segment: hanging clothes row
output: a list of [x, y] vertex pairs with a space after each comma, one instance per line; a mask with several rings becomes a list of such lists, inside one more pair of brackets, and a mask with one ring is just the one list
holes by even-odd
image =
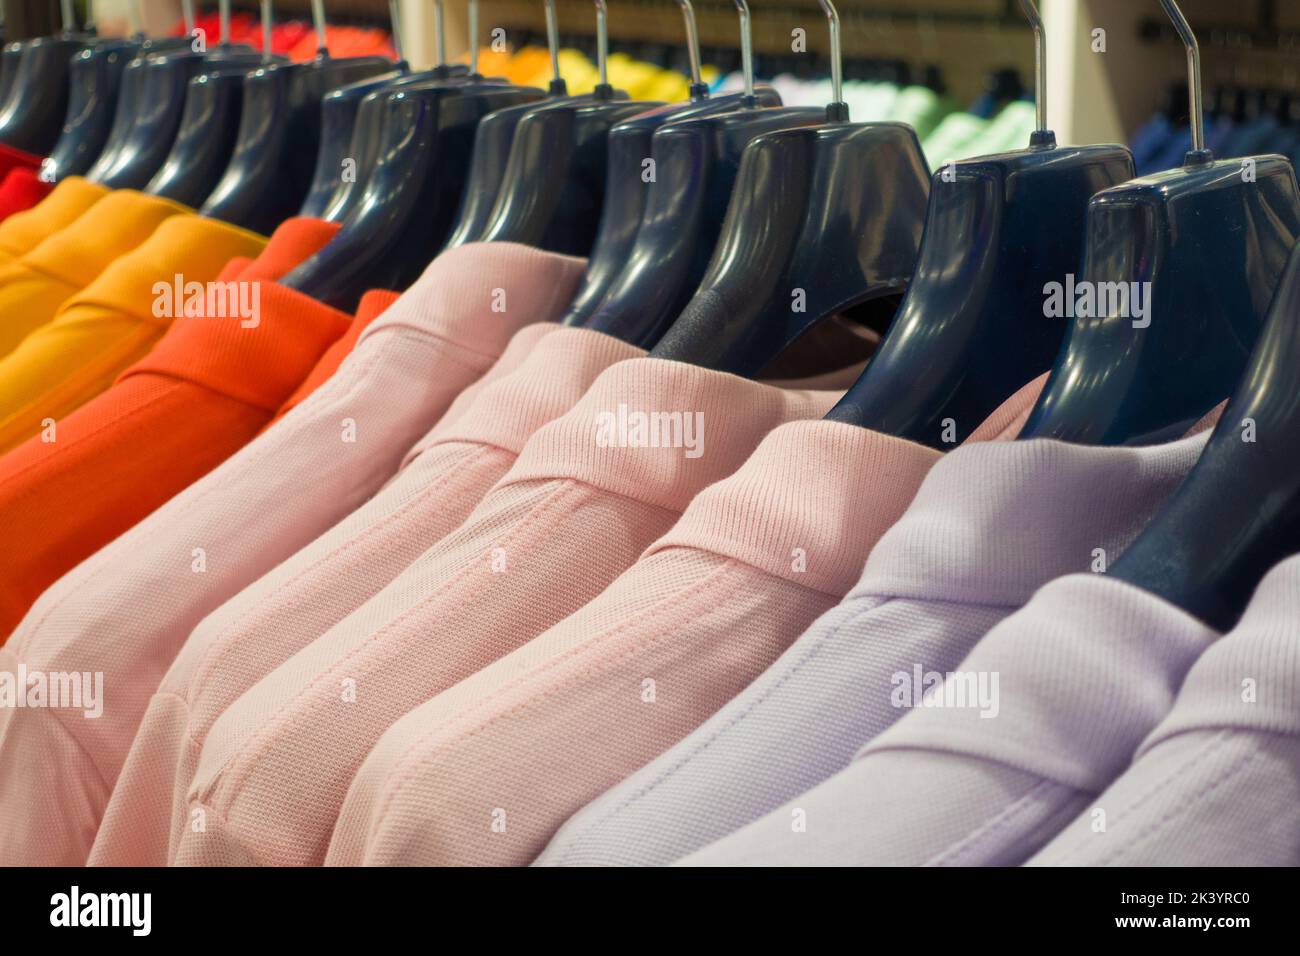
[[279, 55], [266, 0], [256, 51], [223, 3], [214, 46], [194, 45], [192, 10], [180, 40], [61, 34], [62, 65], [23, 48], [0, 123], [0, 576], [0, 866], [1297, 865], [1300, 856], [1300, 670], [1293, 597], [1300, 564], [1295, 366], [1300, 285], [1300, 188], [1284, 155], [1217, 160], [1206, 144], [1197, 38], [1174, 0], [1159, 0], [1188, 48], [1188, 149], [1179, 166], [1140, 178], [1124, 145], [1060, 145], [1049, 126], [1044, 28], [1033, 0], [1020, 0], [1037, 44], [1032, 96], [1000, 83], [964, 110], [932, 84], [843, 77], [838, 13], [826, 0], [830, 78], [784, 76], [756, 85], [747, 3], [738, 0], [740, 76], [705, 70], [690, 0], [679, 0], [689, 75], [609, 55], [605, 0], [596, 0], [596, 60], [561, 50], [555, 0], [546, 0], [547, 48], [481, 49], [477, 2], [468, 2], [468, 62], [448, 60], [438, 1], [436, 65], [415, 71], [397, 54], [332, 55], [323, 5], [315, 4], [310, 60]]

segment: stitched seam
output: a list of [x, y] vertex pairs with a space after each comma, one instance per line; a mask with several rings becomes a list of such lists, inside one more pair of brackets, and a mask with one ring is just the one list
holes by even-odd
[[[591, 675], [607, 671], [659, 641], [676, 639], [667, 624], [604, 661], [598, 661], [581, 668], [547, 689], [529, 697], [505, 711], [491, 716], [474, 726], [475, 715], [519, 687], [542, 679], [548, 674], [583, 656], [597, 643], [604, 644], [638, 625], [653, 612], [670, 613], [678, 609], [695, 594], [705, 592], [734, 576], [741, 564], [728, 559], [689, 588], [647, 608], [639, 615], [583, 641], [562, 654], [543, 662], [536, 668], [515, 678], [451, 719], [443, 726], [423, 734], [399, 755], [394, 765], [397, 769], [391, 777], [393, 783], [385, 788], [368, 842], [376, 835], [379, 823], [400, 790], [424, 767], [430, 764], [452, 744], [472, 739], [492, 726], [558, 694]], [[413, 751], [424, 746], [434, 734], [455, 728], [457, 724], [470, 726], [451, 741], [416, 759], [412, 759]]]
[[[443, 585], [373, 633], [297, 692], [264, 721], [261, 727], [220, 766], [201, 795], [215, 800], [223, 773], [229, 768], [229, 777], [224, 788], [227, 793], [234, 794], [243, 786], [256, 762], [256, 754], [265, 746], [269, 746], [281, 730], [296, 722], [297, 716], [292, 712], [295, 705], [332, 681], [334, 677], [356, 658], [455, 588], [472, 571], [473, 565], [467, 564], [454, 572]], [[562, 484], [525, 515], [534, 522], [529, 526], [523, 521], [516, 522], [509, 535], [502, 540], [508, 545], [548, 530], [550, 513], [571, 496], [573, 488]], [[467, 596], [458, 606], [474, 599]]]
[[[419, 490], [398, 509], [339, 544], [281, 584], [274, 590], [247, 608], [233, 621], [221, 630], [188, 683], [184, 699], [196, 700], [200, 686], [229, 659], [240, 639], [249, 637], [242, 632], [250, 620], [264, 613], [268, 605], [278, 605], [285, 593], [297, 588], [307, 576], [314, 574], [366, 543], [374, 536], [400, 520], [428, 499], [445, 491], [445, 487], [428, 484]], [[486, 456], [486, 451], [478, 451], [456, 463], [455, 468], [474, 467]], [[192, 730], [187, 722], [187, 732]], [[201, 742], [191, 736], [195, 743]]]
[[964, 854], [974, 853], [978, 848], [975, 843], [1006, 831], [1027, 813], [1032, 812], [1031, 800], [1042, 791], [1060, 786], [1056, 782], [1044, 779], [1034, 784], [1030, 789], [1013, 803], [971, 831], [963, 838], [937, 855], [933, 856], [922, 865], [931, 866], [960, 865], [960, 857]]
[[80, 447], [81, 443], [86, 442], [98, 436], [107, 430], [118, 426], [142, 414], [161, 402], [172, 397], [175, 392], [184, 388], [182, 383], [178, 382], [168, 386], [165, 392], [159, 393], [124, 414], [120, 415], [69, 441], [54, 443], [56, 447], [45, 457], [31, 463], [18, 470], [0, 478], [0, 489], [4, 488], [12, 482], [36, 469], [59, 461], [61, 456]]

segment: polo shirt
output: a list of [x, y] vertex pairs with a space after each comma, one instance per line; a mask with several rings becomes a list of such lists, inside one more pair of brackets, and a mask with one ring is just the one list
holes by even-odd
[[[819, 614], [843, 598], [879, 535], [901, 515], [939, 451], [839, 421], [791, 422], [774, 430], [736, 473], [699, 493], [677, 523], [597, 598], [529, 643], [407, 714], [385, 733], [355, 777], [333, 835], [327, 862], [340, 864], [525, 865], [573, 811], [680, 739], [737, 693]], [[493, 830], [485, 805], [506, 814], [506, 831]]]
[[[291, 396], [283, 403], [276, 416], [266, 427], [270, 427], [330, 378], [339, 368], [346, 357], [355, 347], [365, 329], [389, 307], [400, 299], [400, 293], [387, 290], [372, 290], [363, 294], [356, 313], [345, 332], [331, 344]], [[304, 309], [313, 308], [308, 303], [303, 302]]]
[[[350, 779], [385, 729], [410, 709], [517, 648], [593, 598], [674, 523], [697, 492], [735, 470], [772, 428], [787, 421], [822, 417], [842, 393], [784, 389], [674, 361], [635, 357], [606, 369], [572, 410], [536, 431], [513, 466], [457, 529], [437, 543], [371, 599], [255, 685], [216, 719], [203, 745], [173, 862], [188, 864], [246, 862], [319, 864], [322, 860]], [[638, 430], [636, 414], [681, 413], [680, 429]], [[208, 820], [205, 832], [194, 833], [183, 824], [197, 810]], [[327, 727], [333, 727], [323, 754], [319, 736]], [[355, 681], [356, 699], [348, 699], [348, 681]]]
[[[1300, 800], [1300, 574], [1300, 559], [1290, 558], [1265, 576], [1238, 625], [1203, 653], [1189, 671], [1168, 714], [1142, 742], [1128, 767], [1045, 847], [1028, 861], [1029, 865], [1136, 866], [1300, 866], [1300, 821], [1292, 810]], [[1128, 633], [1127, 641], [1142, 640], [1142, 634]]]
[[812, 624], [774, 664], [683, 742], [596, 800], [567, 823], [538, 862], [547, 865], [659, 865], [672, 862], [770, 813], [844, 768], [862, 744], [880, 734], [906, 713], [890, 696], [900, 674], [951, 672], [993, 626], [1024, 605], [1038, 588], [1053, 578], [1090, 567], [1097, 547], [1114, 561], [1196, 462], [1208, 436], [1204, 433], [1177, 443], [1149, 448], [1098, 448], [1043, 441], [969, 444], [950, 453], [931, 470], [903, 518], [883, 535], [847, 598]]
[[97, 202], [71, 224], [43, 241], [36, 247], [0, 269], [0, 355], [10, 354], [29, 333], [50, 321], [62, 304], [100, 275], [116, 259], [142, 245], [166, 218], [191, 212], [179, 204], [132, 190], [117, 190]]
[[33, 249], [44, 240], [71, 224], [99, 200], [109, 194], [110, 190], [78, 176], [70, 176], [58, 183], [46, 198], [29, 210], [14, 213], [0, 222], [0, 266], [6, 265]]
[[17, 168], [6, 173], [0, 181], [0, 222], [17, 212], [21, 212], [31, 208], [48, 196], [53, 188], [52, 184], [44, 182], [35, 170], [24, 168]]
[[[1126, 768], [1135, 750], [1170, 709], [1188, 669], [1219, 635], [1186, 613], [1129, 584], [1100, 574], [1080, 573], [1049, 581], [1023, 608], [991, 629], [930, 696], [865, 746], [846, 768], [768, 815], [680, 861], [684, 865], [894, 865], [1003, 866], [1023, 864]], [[872, 698], [899, 688], [879, 688]]]
[[17, 170], [36, 171], [41, 167], [42, 157], [6, 144], [0, 144], [0, 178], [4, 178], [11, 172]]
[[0, 633], [7, 636], [39, 593], [57, 578], [221, 462], [255, 435], [328, 346], [348, 326], [346, 314], [280, 315], [247, 328], [240, 316], [186, 315], [177, 318], [148, 355], [121, 374], [114, 385], [57, 423], [54, 430], [32, 438], [0, 458], [0, 520], [7, 546], [0, 554]]
[[[353, 511], [392, 477], [412, 444], [435, 424], [459, 392], [489, 369], [515, 332], [527, 325], [557, 318], [572, 298], [586, 261], [507, 242], [461, 246], [438, 257], [408, 291], [367, 328], [337, 372], [273, 427], [51, 585], [36, 602], [0, 652], [0, 669], [103, 671], [115, 701], [98, 720], [70, 719], [52, 708], [0, 710], [0, 860], [83, 864], [112, 787], [146, 707], [185, 638], [205, 615]], [[272, 284], [263, 289], [263, 321], [282, 292], [291, 308], [300, 294]], [[193, 573], [194, 547], [205, 551], [205, 572]]]
[[106, 389], [122, 371], [144, 356], [165, 332], [177, 307], [160, 310], [155, 285], [180, 274], [186, 282], [204, 283], [216, 279], [225, 263], [236, 255], [256, 255], [266, 241], [251, 232], [213, 220], [190, 215], [168, 217], [139, 247], [115, 260], [100, 276], [64, 303], [53, 320], [35, 330], [0, 362], [0, 452], [7, 451], [46, 427], [46, 420], [58, 420]]
[[331, 222], [312, 217], [291, 217], [276, 227], [261, 253], [240, 272], [239, 279], [243, 281], [277, 281], [318, 252], [336, 236], [341, 227], [341, 223]]
[[172, 819], [182, 808], [203, 742], [214, 720], [250, 687], [364, 603], [440, 539], [457, 528], [495, 483], [508, 472], [531, 434], [572, 407], [605, 367], [645, 352], [602, 333], [541, 323], [522, 328], [482, 382], [462, 392], [440, 422], [407, 453], [400, 473], [372, 499], [207, 616], [192, 632], [149, 704], [104, 815], [89, 862], [98, 865], [166, 865]]

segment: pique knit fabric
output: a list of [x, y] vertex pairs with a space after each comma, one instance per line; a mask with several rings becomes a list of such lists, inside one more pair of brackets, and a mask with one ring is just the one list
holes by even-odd
[[438, 425], [408, 452], [402, 470], [384, 489], [338, 524], [207, 616], [189, 637], [149, 705], [109, 802], [89, 860], [92, 865], [166, 865], [170, 849], [170, 820], [180, 815], [203, 741], [213, 721], [246, 690], [378, 592], [433, 543], [457, 528], [514, 461], [535, 429], [569, 410], [605, 367], [644, 352], [603, 333], [545, 323], [520, 329], [487, 377], [461, 394]]
[[5, 173], [0, 184], [0, 223], [12, 215], [32, 208], [49, 195], [53, 188], [53, 184], [43, 181], [35, 169], [17, 168]]
[[43, 241], [71, 224], [111, 191], [76, 175], [63, 180], [39, 203], [29, 210], [14, 213], [0, 223], [0, 267], [5, 266], [36, 247]]
[[[571, 299], [586, 262], [506, 242], [461, 246], [437, 258], [409, 290], [365, 331], [339, 371], [271, 429], [50, 586], [34, 605], [0, 653], [0, 669], [101, 670], [115, 697], [98, 720], [81, 720], [47, 709], [0, 710], [0, 860], [10, 863], [83, 864], [108, 797], [147, 704], [183, 641], [206, 614], [360, 506], [393, 475], [409, 447], [435, 424], [458, 393], [490, 367], [518, 328], [556, 317]], [[207, 554], [204, 574], [191, 571], [196, 546]]]
[[28, 333], [50, 321], [64, 302], [99, 276], [114, 260], [143, 244], [166, 218], [190, 212], [179, 204], [132, 190], [118, 190], [101, 199], [71, 224], [0, 270], [0, 355], [8, 355]]
[[[766, 433], [783, 422], [823, 416], [841, 393], [787, 390], [676, 362], [636, 357], [607, 369], [571, 411], [535, 432], [514, 465], [459, 528], [432, 547], [373, 598], [261, 681], [216, 719], [205, 741], [183, 819], [172, 824], [179, 837], [173, 862], [181, 864], [321, 864], [349, 781], [383, 731], [410, 709], [526, 642], [589, 601], [672, 525], [695, 493], [738, 468]], [[646, 426], [649, 413], [678, 413], [677, 421], [659, 418], [652, 433]], [[203, 818], [202, 829], [184, 822]]]
[[[681, 738], [740, 690], [819, 614], [842, 598], [879, 535], [901, 515], [939, 451], [840, 422], [791, 422], [773, 431], [735, 474], [700, 492], [678, 522], [597, 598], [532, 641], [412, 711], [386, 732], [355, 777], [333, 835], [326, 862], [344, 865], [524, 865], [534, 858], [558, 826], [576, 809]], [[492, 827], [494, 816], [507, 822], [503, 832]]]
[[994, 625], [1024, 605], [1037, 588], [1055, 577], [1089, 568], [1099, 558], [1112, 561], [1130, 542], [1195, 463], [1208, 437], [1203, 435], [1152, 448], [1094, 448], [1042, 441], [967, 446], [950, 453], [931, 471], [903, 518], [884, 535], [847, 600], [820, 617], [768, 670], [684, 741], [585, 808], [564, 826], [537, 863], [545, 865], [660, 865], [670, 863], [769, 813], [842, 769], [860, 747], [905, 714], [889, 698], [896, 674], [951, 671]]
[[177, 318], [150, 353], [120, 376], [114, 386], [0, 459], [0, 533], [7, 545], [0, 553], [0, 634], [8, 635], [44, 587], [225, 459], [254, 436], [328, 346], [347, 327], [346, 315], [271, 315], [262, 322], [259, 308], [255, 319], [232, 315], [189, 314]]
[[171, 289], [177, 275], [183, 275], [185, 283], [214, 281], [229, 258], [259, 253], [266, 240], [252, 233], [211, 219], [187, 215], [167, 218], [140, 247], [116, 260], [99, 277], [63, 304], [55, 318], [31, 333], [0, 362], [0, 452], [9, 450], [71, 412], [109, 387], [118, 375], [153, 347], [184, 303], [159, 302], [159, 286]]
[[[1291, 810], [1300, 803], [1300, 587], [1300, 558], [1291, 558], [1265, 576], [1239, 624], [1201, 656], [1190, 670], [1169, 713], [1139, 747], [1131, 765], [1028, 863], [1032, 865], [1111, 866], [1300, 866], [1300, 818]], [[1144, 639], [1141, 633], [1123, 635], [1130, 642]]]
[[977, 866], [1019, 865], [1033, 855], [1125, 769], [1140, 743], [1168, 712], [1187, 670], [1219, 635], [1186, 613], [1129, 584], [1098, 574], [1073, 574], [1047, 583], [1023, 608], [994, 627], [959, 665], [921, 693], [918, 680], [903, 667], [891, 683], [865, 695], [864, 704], [882, 696], [907, 714], [865, 746], [845, 769], [764, 817], [678, 862], [682, 865], [920, 865]]

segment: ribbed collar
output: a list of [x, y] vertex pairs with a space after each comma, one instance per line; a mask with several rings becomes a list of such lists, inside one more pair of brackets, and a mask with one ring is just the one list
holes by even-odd
[[[1132, 585], [1100, 574], [1075, 574], [1051, 581], [1024, 607], [988, 632], [943, 684], [938, 699], [949, 706], [918, 706], [863, 748], [859, 756], [892, 749], [939, 751], [999, 763], [1087, 792], [1099, 792], [1127, 768], [1138, 745], [1169, 711], [1189, 668], [1219, 635], [1180, 609]], [[967, 707], [956, 694], [965, 689]], [[974, 692], [983, 683], [984, 697]]]
[[587, 263], [583, 259], [547, 252], [519, 244], [494, 242], [469, 244], [446, 251], [431, 262], [419, 279], [363, 332], [357, 347], [363, 349], [368, 341], [400, 326], [444, 339], [464, 353], [467, 361], [489, 364], [500, 355], [515, 332], [531, 323], [554, 320], [571, 300]]
[[679, 511], [703, 488], [735, 471], [768, 433], [785, 422], [823, 417], [842, 392], [789, 390], [674, 361], [647, 357], [626, 360], [606, 369], [569, 413], [539, 429], [525, 446], [504, 483], [568, 477], [632, 499]]
[[971, 443], [952, 451], [930, 471], [907, 512], [876, 546], [853, 593], [1019, 607], [1046, 581], [1073, 572], [1090, 570], [1099, 559], [1110, 565], [1143, 528], [1196, 462], [1209, 437], [1206, 432], [1171, 443], [1148, 447], [1089, 447], [1049, 440]]
[[519, 330], [493, 369], [494, 378], [476, 390], [463, 410], [454, 404], [439, 424], [412, 451], [408, 458], [437, 443], [470, 442], [496, 446], [518, 454], [532, 435], [539, 428], [573, 408], [601, 372], [620, 361], [645, 355], [644, 350], [627, 344], [607, 334], [586, 329], [537, 323]]
[[260, 288], [260, 321], [254, 327], [244, 327], [239, 317], [179, 316], [147, 356], [122, 373], [118, 381], [145, 374], [163, 375], [192, 383], [274, 413], [311, 370], [326, 348], [348, 328], [350, 316], [311, 299], [308, 306], [289, 290], [270, 282]]
[[1279, 564], [1264, 577], [1239, 624], [1205, 653], [1188, 674], [1171, 713], [1142, 745], [1143, 752], [1163, 739], [1185, 731], [1231, 729], [1293, 735], [1300, 734], [1300, 556]]

